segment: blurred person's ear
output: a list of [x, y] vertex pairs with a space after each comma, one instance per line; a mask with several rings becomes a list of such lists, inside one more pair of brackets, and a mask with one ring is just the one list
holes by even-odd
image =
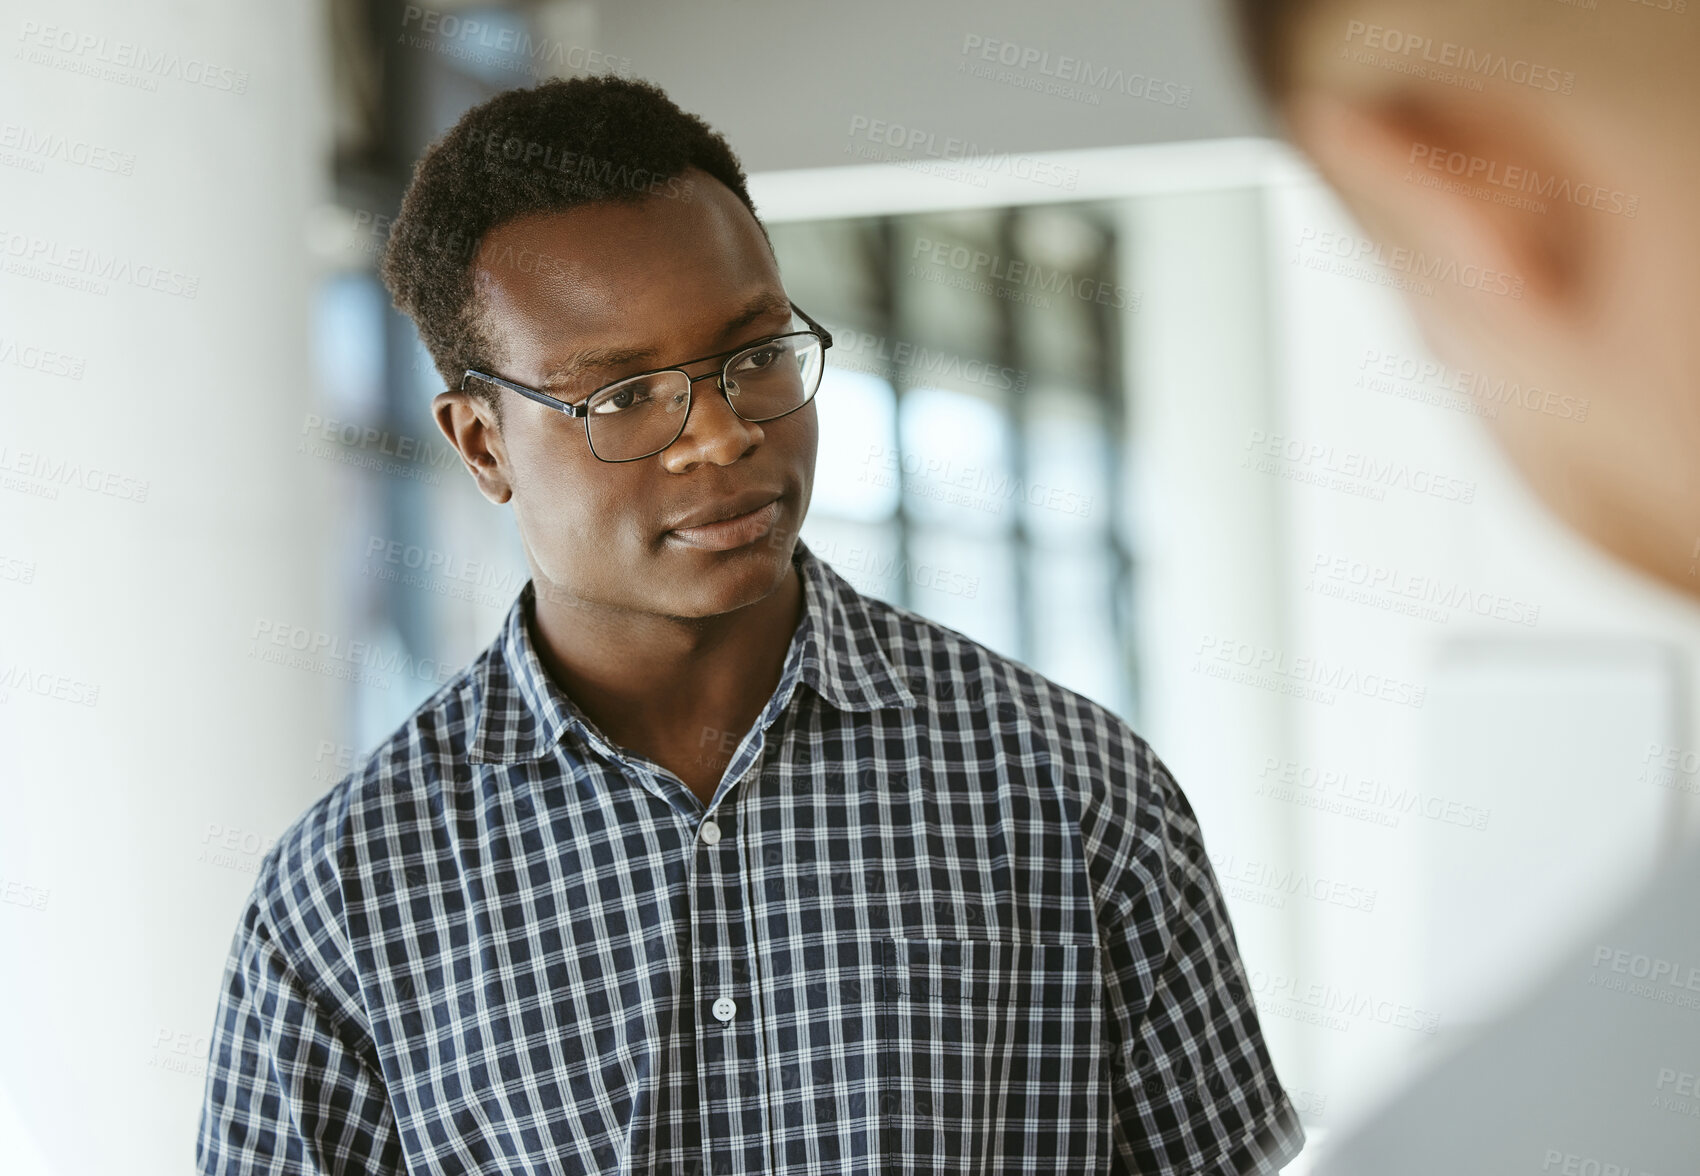
[[[1432, 296], [1408, 300], [1429, 344], [1444, 358], [1463, 364], [1484, 360], [1483, 350], [1519, 354], [1564, 343], [1583, 322], [1594, 296], [1588, 284], [1601, 276], [1594, 262], [1585, 211], [1566, 201], [1545, 201], [1540, 211], [1489, 198], [1494, 195], [1472, 170], [1519, 168], [1544, 176], [1574, 176], [1580, 171], [1558, 145], [1543, 142], [1538, 125], [1516, 123], [1512, 111], [1498, 107], [1488, 119], [1465, 103], [1438, 101], [1418, 107], [1393, 105], [1382, 100], [1313, 91], [1295, 96], [1287, 110], [1292, 135], [1366, 230], [1388, 249], [1410, 249], [1414, 275], [1431, 263], [1471, 266], [1506, 277], [1518, 296], [1494, 296], [1461, 282], [1435, 282]], [[1461, 161], [1462, 177], [1444, 165], [1448, 161]]]
[[[1431, 350], [1450, 366], [1483, 376], [1488, 390], [1505, 381], [1563, 399], [1560, 413], [1497, 404], [1489, 420], [1507, 454], [1550, 507], [1598, 545], [1692, 595], [1700, 589], [1700, 341], [1692, 324], [1700, 302], [1700, 230], [1686, 211], [1700, 174], [1689, 122], [1629, 119], [1624, 109], [1572, 107], [1560, 118], [1517, 97], [1402, 89], [1366, 93], [1327, 86], [1302, 87], [1285, 106], [1289, 132], [1399, 274], [1418, 280], [1436, 263], [1509, 275], [1516, 295], [1494, 292], [1505, 284], [1435, 280], [1404, 299]], [[1608, 195], [1627, 207], [1601, 209], [1599, 181], [1610, 179]], [[1588, 181], [1589, 201], [1574, 195]]]

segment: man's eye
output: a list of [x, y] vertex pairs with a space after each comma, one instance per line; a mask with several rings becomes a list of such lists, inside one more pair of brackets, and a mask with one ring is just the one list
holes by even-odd
[[779, 358], [780, 349], [776, 347], [764, 347], [741, 358], [736, 366], [736, 371], [758, 371], [772, 364]]
[[600, 415], [606, 415], [626, 410], [647, 399], [646, 391], [640, 386], [625, 386], [598, 397], [591, 407], [591, 411]]
[[621, 383], [594, 397], [588, 407], [592, 414], [607, 415], [627, 411], [663, 397], [667, 394], [668, 381], [663, 377], [647, 377]]

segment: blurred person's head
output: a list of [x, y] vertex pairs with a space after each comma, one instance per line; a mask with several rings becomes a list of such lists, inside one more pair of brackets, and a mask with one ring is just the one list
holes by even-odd
[[[739, 162], [721, 136], [644, 81], [599, 77], [557, 81], [499, 94], [464, 114], [420, 159], [389, 236], [381, 274], [398, 307], [412, 317], [447, 389], [433, 400], [433, 414], [488, 500], [512, 505], [540, 595], [603, 609], [681, 618], [717, 616], [769, 596], [789, 573], [789, 557], [811, 496], [817, 441], [815, 404], [758, 424], [737, 417], [713, 377], [696, 382], [683, 433], [661, 452], [637, 460], [603, 461], [587, 445], [586, 421], [482, 378], [461, 385], [468, 369], [490, 374], [576, 405], [615, 380], [675, 364], [693, 375], [720, 372], [720, 361], [686, 363], [797, 329], [766, 232], [757, 219]], [[688, 546], [671, 533], [692, 516], [758, 490], [779, 495], [779, 514], [764, 539], [729, 551]], [[630, 392], [606, 409], [632, 407]]]
[[1520, 298], [1436, 281], [1431, 294], [1407, 300], [1431, 348], [1453, 367], [1588, 404], [1587, 417], [1502, 408], [1492, 420], [1500, 442], [1540, 494], [1560, 515], [1606, 549], [1675, 585], [1700, 596], [1700, 216], [1700, 2], [1662, 0], [1234, 0], [1249, 55], [1288, 132], [1371, 235], [1401, 258], [1445, 259], [1522, 279]]

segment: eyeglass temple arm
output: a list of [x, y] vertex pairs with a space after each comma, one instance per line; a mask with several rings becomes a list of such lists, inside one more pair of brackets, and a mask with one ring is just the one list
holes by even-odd
[[463, 376], [462, 383], [463, 390], [468, 379], [474, 378], [498, 385], [570, 417], [581, 418], [586, 416], [588, 412], [587, 403], [571, 404], [559, 400], [522, 385], [491, 374], [469, 369]]
[[808, 325], [811, 329], [822, 338], [823, 349], [833, 346], [832, 334], [823, 326], [793, 301], [789, 305]]

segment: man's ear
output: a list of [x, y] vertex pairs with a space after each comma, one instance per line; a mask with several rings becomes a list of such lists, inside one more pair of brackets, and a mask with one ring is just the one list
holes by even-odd
[[460, 455], [483, 495], [493, 503], [503, 504], [513, 496], [508, 474], [509, 468], [502, 436], [490, 406], [472, 393], [458, 390], [445, 390], [435, 397], [432, 404], [433, 416], [442, 431]]
[[[1572, 159], [1514, 101], [1489, 102], [1482, 96], [1358, 97], [1311, 92], [1295, 95], [1286, 112], [1292, 136], [1362, 224], [1377, 240], [1421, 254], [1416, 266], [1436, 262], [1481, 267], [1522, 280], [1517, 297], [1488, 293], [1445, 281], [1434, 282], [1436, 305], [1421, 297], [1410, 300], [1430, 338], [1493, 331], [1504, 342], [1535, 343], [1531, 336], [1567, 332], [1586, 311], [1593, 238], [1584, 208], [1552, 193], [1584, 181]], [[1434, 321], [1443, 305], [1453, 312], [1445, 323]]]

